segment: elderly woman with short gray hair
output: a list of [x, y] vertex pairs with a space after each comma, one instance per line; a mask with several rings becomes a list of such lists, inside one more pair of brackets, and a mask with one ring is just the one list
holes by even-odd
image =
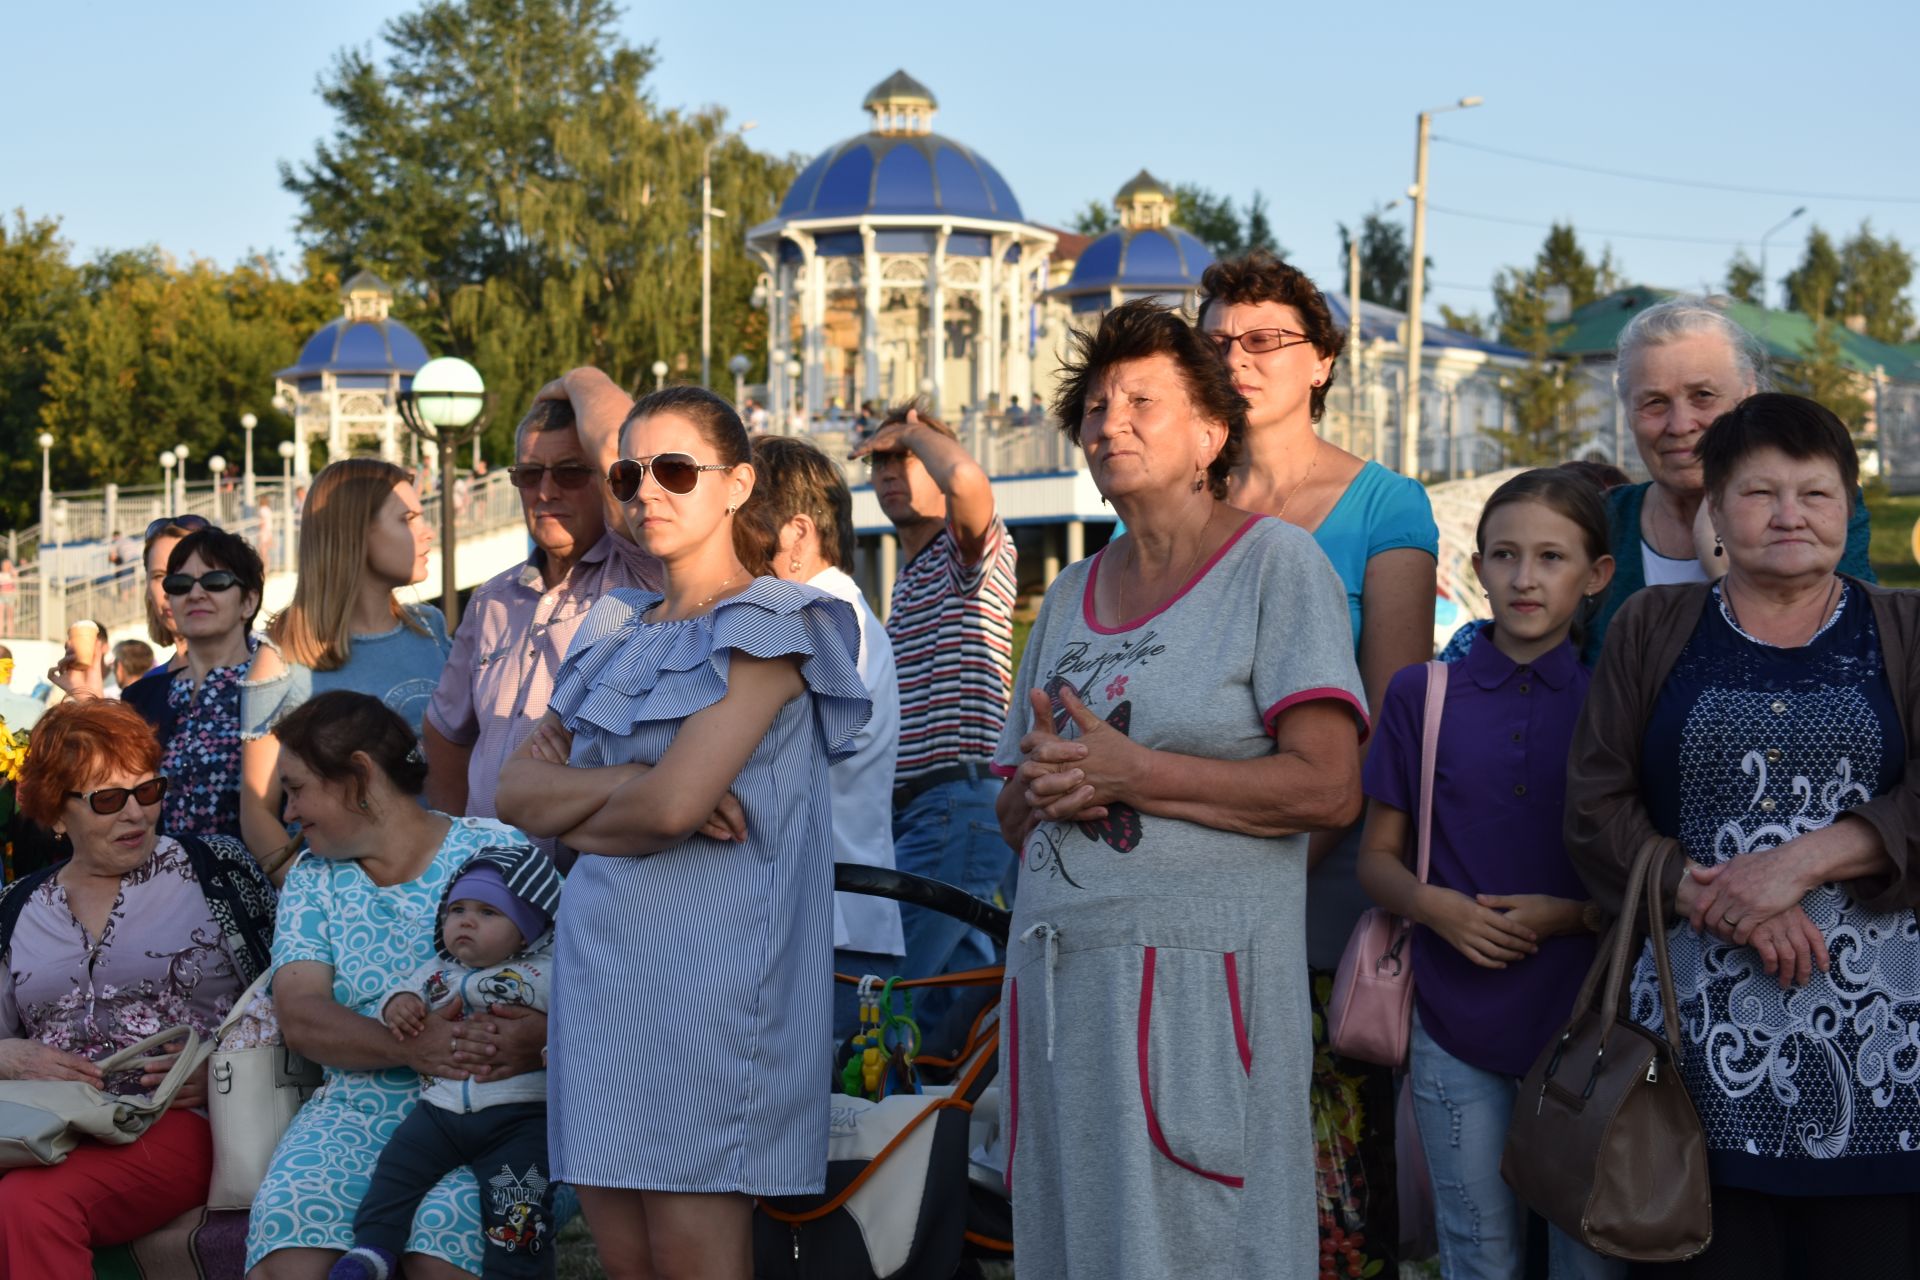
[[[1715, 576], [1695, 534], [1705, 489], [1695, 446], [1710, 423], [1750, 395], [1772, 389], [1766, 352], [1757, 339], [1729, 316], [1720, 300], [1680, 295], [1645, 309], [1633, 317], [1617, 339], [1615, 388], [1651, 481], [1610, 490], [1607, 501], [1616, 571], [1610, 592], [1588, 633], [1582, 657], [1590, 665], [1597, 662], [1608, 626], [1625, 600], [1645, 586], [1708, 581]], [[1868, 582], [1877, 581], [1868, 562], [1869, 514], [1856, 493], [1839, 570]]]

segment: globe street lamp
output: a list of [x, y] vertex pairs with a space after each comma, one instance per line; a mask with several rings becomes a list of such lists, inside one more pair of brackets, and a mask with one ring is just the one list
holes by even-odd
[[190, 452], [188, 446], [183, 443], [175, 446], [173, 452], [179, 464], [179, 489], [176, 510], [178, 514], [185, 514], [188, 506], [188, 488], [186, 462]]
[[217, 525], [224, 523], [222, 513], [221, 478], [227, 467], [227, 462], [223, 456], [216, 454], [209, 459], [208, 466], [213, 478], [212, 509], [213, 523]]
[[257, 416], [248, 411], [241, 416], [240, 421], [245, 439], [245, 450], [243, 458], [243, 498], [247, 512], [251, 513], [256, 507], [256, 485], [254, 463], [253, 434], [258, 422]]
[[292, 468], [296, 448], [292, 441], [282, 441], [276, 449], [282, 461], [282, 475], [283, 541], [284, 550], [282, 560], [285, 567], [291, 569], [295, 566], [294, 549], [294, 514]]
[[797, 409], [801, 422], [808, 423], [808, 414], [804, 391], [800, 381], [805, 369], [798, 359], [790, 359], [786, 365], [786, 372], [793, 390], [789, 400], [789, 427], [794, 413]]
[[650, 367], [655, 379], [655, 390], [662, 389], [669, 366], [664, 360], [656, 359]]
[[710, 389], [711, 321], [711, 284], [712, 266], [711, 243], [711, 218], [727, 216], [725, 211], [712, 208], [711, 156], [714, 148], [724, 142], [757, 127], [757, 122], [748, 121], [735, 130], [709, 140], [702, 150], [702, 216], [701, 239], [702, 266], [701, 355], [701, 385]]
[[398, 397], [400, 413], [409, 430], [420, 439], [437, 447], [440, 476], [442, 608], [450, 635], [457, 626], [459, 614], [455, 561], [456, 547], [454, 480], [456, 449], [484, 429], [488, 398], [481, 374], [469, 363], [456, 357], [441, 357], [428, 361], [413, 375], [411, 387]]
[[743, 354], [736, 354], [728, 361], [728, 367], [734, 377], [735, 391], [734, 403], [737, 411], [743, 407], [745, 398], [744, 391], [744, 378], [750, 366], [748, 358]]
[[50, 451], [55, 439], [51, 433], [42, 431], [37, 438], [37, 442], [41, 449], [43, 457], [43, 469], [40, 502], [40, 514], [43, 539], [48, 525], [51, 509], [50, 464]]

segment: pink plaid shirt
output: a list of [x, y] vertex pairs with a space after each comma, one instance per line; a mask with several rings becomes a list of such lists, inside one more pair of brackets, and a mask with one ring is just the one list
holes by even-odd
[[537, 556], [490, 579], [473, 593], [456, 633], [448, 661], [426, 716], [435, 729], [453, 744], [471, 747], [466, 816], [494, 818], [500, 769], [547, 710], [556, 675], [574, 635], [595, 602], [612, 589], [630, 587], [658, 590], [662, 582], [658, 561], [626, 539], [609, 532], [583, 556], [563, 582], [549, 590], [544, 585]]

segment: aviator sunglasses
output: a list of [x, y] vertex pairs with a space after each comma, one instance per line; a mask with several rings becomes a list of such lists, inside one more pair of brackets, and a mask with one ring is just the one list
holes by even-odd
[[162, 580], [162, 589], [168, 596], [184, 596], [191, 592], [196, 584], [210, 593], [232, 589], [240, 586], [240, 580], [234, 573], [224, 570], [214, 570], [197, 577], [184, 572], [167, 574]]
[[120, 787], [99, 789], [85, 793], [70, 791], [68, 797], [85, 799], [94, 813], [104, 816], [110, 816], [123, 811], [130, 796], [146, 808], [158, 804], [168, 790], [168, 778], [164, 775], [151, 778], [131, 788]]
[[515, 464], [509, 468], [510, 482], [520, 490], [537, 490], [546, 476], [550, 473], [557, 487], [563, 490], [573, 491], [581, 489], [592, 481], [597, 473], [585, 463], [565, 463], [549, 467], [542, 464]]
[[684, 495], [693, 492], [701, 472], [730, 470], [725, 464], [700, 464], [689, 454], [673, 452], [655, 455], [649, 459], [619, 459], [609, 467], [607, 476], [609, 487], [614, 497], [621, 502], [631, 501], [638, 491], [649, 469], [661, 488], [671, 494]]

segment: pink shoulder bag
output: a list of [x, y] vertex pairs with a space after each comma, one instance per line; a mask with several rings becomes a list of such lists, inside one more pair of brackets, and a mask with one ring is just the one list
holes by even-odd
[[[1406, 1061], [1409, 1049], [1414, 981], [1409, 944], [1413, 923], [1374, 906], [1357, 923], [1341, 959], [1326, 1012], [1330, 1045], [1337, 1054], [1382, 1065], [1399, 1066]], [[1429, 872], [1435, 755], [1449, 668], [1444, 662], [1432, 661], [1427, 664], [1428, 680], [1424, 711], [1417, 840], [1417, 877], [1424, 885]]]

